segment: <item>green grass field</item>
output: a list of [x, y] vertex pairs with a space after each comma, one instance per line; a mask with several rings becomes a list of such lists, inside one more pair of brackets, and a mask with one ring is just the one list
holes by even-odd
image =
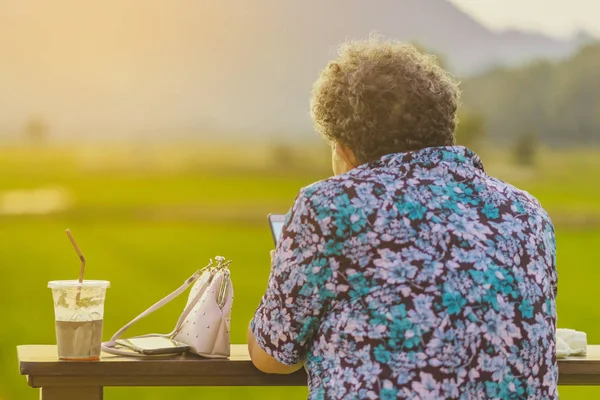
[[[88, 260], [86, 278], [110, 280], [112, 284], [107, 296], [104, 339], [151, 304], [178, 286], [192, 273], [215, 255], [222, 255], [235, 261], [231, 267], [236, 294], [232, 322], [232, 342], [245, 343], [246, 326], [265, 287], [269, 269], [269, 252], [272, 242], [266, 219], [267, 212], [285, 212], [301, 186], [326, 176], [326, 172], [295, 172], [271, 174], [257, 170], [234, 173], [231, 168], [225, 173], [209, 173], [196, 163], [193, 168], [137, 167], [118, 162], [122, 158], [98, 159], [93, 169], [67, 149], [40, 150], [0, 149], [0, 202], [5, 191], [52, 186], [66, 189], [74, 202], [69, 209], [50, 215], [0, 215], [0, 278], [3, 285], [0, 296], [4, 320], [0, 327], [0, 400], [35, 399], [38, 395], [18, 373], [15, 348], [18, 344], [55, 343], [51, 293], [46, 287], [48, 280], [76, 278], [79, 264], [64, 232], [67, 227], [73, 231]], [[488, 170], [535, 195], [557, 220], [559, 284], [559, 326], [586, 331], [590, 343], [600, 343], [600, 309], [593, 297], [600, 274], [597, 250], [600, 246], [600, 162], [598, 153], [579, 152], [570, 154], [545, 154], [536, 169], [525, 172], [506, 167], [500, 156], [490, 155]], [[308, 391], [303, 388], [120, 388], [106, 390], [107, 399], [128, 399], [137, 396], [144, 399], [190, 398], [257, 399], [305, 399]], [[171, 330], [183, 306], [183, 298], [131, 329], [131, 334]], [[562, 400], [600, 398], [600, 388], [560, 388]]]

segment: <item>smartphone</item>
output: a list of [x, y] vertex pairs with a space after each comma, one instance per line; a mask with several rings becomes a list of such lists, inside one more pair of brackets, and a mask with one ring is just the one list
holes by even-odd
[[282, 234], [283, 227], [285, 220], [285, 214], [268, 214], [268, 219], [275, 244], [276, 246]]
[[164, 337], [137, 337], [139, 338], [121, 339], [117, 340], [117, 344], [144, 355], [156, 355], [177, 354], [184, 353], [190, 350], [190, 346], [186, 344]]

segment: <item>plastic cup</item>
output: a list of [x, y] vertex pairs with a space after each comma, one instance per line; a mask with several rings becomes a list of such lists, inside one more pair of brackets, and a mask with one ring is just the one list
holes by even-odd
[[52, 291], [54, 303], [56, 337], [59, 358], [65, 360], [99, 360], [101, 351], [103, 319], [106, 290], [110, 285], [109, 281], [85, 280], [81, 283], [77, 280], [64, 280], [62, 281], [49, 281], [48, 286]]

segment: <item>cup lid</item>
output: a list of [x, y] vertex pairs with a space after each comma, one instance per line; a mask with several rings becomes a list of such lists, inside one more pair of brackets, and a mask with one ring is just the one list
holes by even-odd
[[55, 281], [50, 281], [47, 286], [52, 289], [64, 289], [81, 287], [88, 288], [106, 288], [110, 287], [110, 282], [101, 280], [84, 280], [81, 283], [77, 280], [59, 280]]

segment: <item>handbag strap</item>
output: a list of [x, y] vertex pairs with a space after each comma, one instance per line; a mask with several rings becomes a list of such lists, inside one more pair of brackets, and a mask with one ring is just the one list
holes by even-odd
[[[115, 333], [108, 342], [103, 344], [103, 349], [108, 348], [112, 348], [116, 345], [116, 341], [134, 324], [143, 318], [167, 304], [176, 298], [187, 290], [187, 288], [200, 278], [201, 273], [204, 269], [197, 271], [178, 288], [174, 291], [153, 305], [129, 322]], [[188, 308], [191, 310], [195, 302], [191, 301], [186, 308], [187, 313], [189, 313]], [[172, 333], [164, 335], [144, 335], [147, 336], [163, 336], [167, 337], [172, 335], [174, 331]], [[178, 320], [178, 325], [181, 323]], [[112, 353], [115, 350], [111, 349]]]

